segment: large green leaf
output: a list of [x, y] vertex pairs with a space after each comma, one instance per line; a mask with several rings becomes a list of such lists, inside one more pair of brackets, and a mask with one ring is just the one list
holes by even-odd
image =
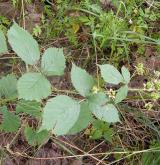
[[81, 105], [81, 107], [78, 119], [76, 123], [74, 125], [70, 130], [68, 133], [69, 134], [75, 134], [81, 131], [86, 128], [87, 128], [87, 127], [91, 121], [92, 120], [92, 116], [91, 112], [89, 108], [89, 106], [87, 102], [83, 102]]
[[47, 130], [43, 130], [40, 132], [38, 132], [34, 130], [30, 127], [26, 127], [24, 131], [24, 134], [29, 144], [33, 146], [40, 145], [46, 141], [49, 137], [49, 134]]
[[44, 109], [42, 124], [40, 130], [46, 129], [47, 130], [53, 130], [53, 133], [57, 135], [63, 135], [68, 133], [69, 131], [74, 125], [78, 119], [80, 111], [80, 106], [78, 102], [67, 96], [61, 95], [59, 96], [58, 96], [49, 100], [46, 105]]
[[0, 126], [0, 128], [6, 132], [13, 132], [17, 131], [20, 126], [20, 121], [19, 117], [14, 114], [13, 113], [8, 111], [6, 106], [5, 106], [1, 108], [0, 109], [0, 114], [1, 112], [3, 116], [1, 117], [3, 118], [2, 123]]
[[120, 102], [126, 98], [128, 93], [128, 87], [129, 86], [125, 85], [123, 86], [118, 90], [115, 98], [115, 102], [116, 104]]
[[104, 95], [106, 94], [101, 93], [97, 93], [99, 94], [94, 95], [90, 97], [89, 97], [88, 101], [90, 109], [95, 116], [99, 119], [105, 121], [109, 123], [113, 122], [117, 122], [119, 121], [119, 117], [118, 112], [116, 108], [113, 104], [108, 104], [106, 103], [110, 100]]
[[29, 33], [22, 28], [17, 25], [19, 24], [14, 23], [8, 31], [8, 39], [10, 44], [12, 48], [23, 61], [27, 64], [33, 65], [36, 64], [40, 57], [40, 53], [39, 49], [38, 44]]
[[71, 73], [71, 77], [72, 83], [75, 88], [81, 95], [85, 97], [85, 96], [89, 95], [90, 92], [94, 85], [94, 81], [93, 77], [89, 75], [86, 71], [80, 68], [73, 64], [72, 67]]
[[7, 76], [2, 78], [1, 80], [0, 78], [0, 96], [4, 96], [5, 98], [10, 99], [12, 98], [13, 99], [17, 97], [17, 80], [15, 76], [13, 75], [7, 75]]
[[18, 81], [18, 92], [19, 98], [22, 98], [26, 100], [34, 100], [39, 101], [47, 97], [51, 94], [51, 85], [50, 83], [42, 74], [38, 73], [25, 73]]
[[101, 72], [101, 74], [105, 82], [117, 85], [118, 83], [119, 85], [119, 83], [124, 81], [122, 76], [118, 70], [113, 66], [109, 64], [105, 64], [103, 65], [99, 65]]
[[36, 117], [40, 117], [41, 115], [41, 104], [39, 102], [33, 101], [20, 100], [17, 104], [16, 109], [16, 113], [25, 113], [32, 116]]
[[6, 39], [3, 32], [0, 30], [0, 55], [4, 53], [8, 52], [7, 46]]
[[55, 75], [56, 76], [60, 76], [64, 74], [65, 64], [65, 58], [63, 53], [63, 49], [53, 48], [48, 48], [45, 52], [43, 56], [42, 57], [42, 61], [41, 66], [42, 70], [47, 76], [51, 76]]
[[122, 75], [127, 85], [129, 83], [131, 78], [129, 70], [124, 66], [121, 68]]

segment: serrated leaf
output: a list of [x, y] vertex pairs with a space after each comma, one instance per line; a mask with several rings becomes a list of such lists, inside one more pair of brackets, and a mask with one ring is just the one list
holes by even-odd
[[69, 134], [75, 134], [81, 131], [86, 128], [87, 128], [87, 127], [92, 119], [92, 115], [90, 110], [89, 107], [88, 103], [87, 102], [83, 102], [81, 105], [81, 107], [78, 119], [76, 123], [74, 125], [70, 130], [68, 133]]
[[129, 83], [131, 78], [129, 70], [124, 66], [121, 68], [122, 75], [124, 79], [127, 84]]
[[89, 75], [86, 71], [80, 68], [73, 64], [72, 66], [71, 75], [71, 79], [72, 83], [75, 88], [80, 94], [81, 95], [85, 97], [85, 96], [89, 95], [89, 94], [95, 83], [93, 77]]
[[128, 87], [129, 86], [125, 85], [123, 86], [118, 90], [115, 98], [115, 102], [116, 104], [120, 102], [126, 98], [128, 93]]
[[63, 53], [63, 49], [53, 48], [48, 48], [45, 52], [43, 56], [42, 55], [42, 60], [41, 67], [43, 72], [48, 76], [60, 76], [64, 74], [65, 64], [65, 58]]
[[40, 132], [38, 132], [34, 130], [30, 127], [26, 127], [24, 131], [24, 134], [28, 142], [31, 146], [35, 146], [43, 144], [49, 137], [49, 132], [47, 130], [43, 130]]
[[0, 55], [8, 52], [6, 40], [4, 33], [0, 30]]
[[[107, 141], [111, 142], [112, 140], [113, 131], [112, 128], [110, 128], [108, 123], [105, 122], [100, 120], [95, 120], [92, 124], [93, 129], [91, 133], [91, 136], [94, 136], [91, 138], [97, 139], [101, 138], [103, 136]], [[97, 135], [96, 131], [97, 131], [101, 132], [101, 136], [99, 137], [100, 136], [95, 136]]]
[[40, 58], [40, 54], [39, 47], [37, 41], [33, 38], [31, 34], [30, 34], [22, 28], [16, 23], [14, 23], [8, 31], [8, 40], [12, 48], [23, 61], [27, 64], [33, 65], [37, 63], [37, 62]]
[[42, 114], [41, 109], [41, 104], [39, 102], [33, 101], [20, 100], [17, 104], [16, 109], [16, 113], [25, 113], [32, 116], [37, 117], [41, 117], [41, 112]]
[[118, 122], [119, 120], [118, 112], [116, 108], [113, 104], [106, 104], [109, 100], [110, 99], [106, 97], [108, 96], [104, 96], [106, 95], [102, 93], [100, 94], [94, 95], [89, 98], [88, 101], [90, 109], [95, 116], [99, 119], [105, 121], [109, 123]]
[[53, 133], [57, 135], [62, 135], [67, 134], [77, 121], [79, 116], [80, 110], [80, 106], [78, 102], [67, 96], [61, 95], [60, 96], [56, 96], [56, 97], [49, 100], [46, 105], [44, 109], [42, 124], [40, 130], [46, 129], [47, 130], [53, 130]]
[[119, 117], [118, 112], [116, 108], [113, 104], [109, 104], [102, 106], [103, 105], [99, 106], [95, 106], [94, 104], [95, 107], [92, 106], [92, 111], [95, 116], [99, 119], [105, 121], [109, 123], [113, 123], [121, 121], [119, 119]]
[[17, 116], [13, 113], [8, 111], [6, 106], [4, 106], [3, 108], [2, 106], [0, 113], [2, 113], [3, 116], [1, 117], [3, 118], [2, 123], [0, 126], [2, 130], [4, 130], [6, 132], [13, 132], [17, 131], [20, 126], [20, 120], [18, 116]]
[[105, 82], [117, 85], [118, 83], [119, 85], [119, 83], [124, 81], [122, 76], [118, 70], [113, 66], [109, 64], [105, 64], [103, 65], [99, 65], [101, 72], [101, 74]]
[[18, 81], [18, 92], [19, 98], [22, 98], [26, 100], [34, 100], [39, 101], [47, 97], [51, 94], [51, 85], [50, 83], [42, 74], [38, 73], [27, 73], [23, 75], [22, 76]]
[[5, 98], [10, 99], [12, 98], [13, 99], [17, 97], [17, 80], [15, 76], [16, 75], [7, 75], [6, 77], [2, 77], [2, 79], [0, 79], [0, 96], [4, 96]]

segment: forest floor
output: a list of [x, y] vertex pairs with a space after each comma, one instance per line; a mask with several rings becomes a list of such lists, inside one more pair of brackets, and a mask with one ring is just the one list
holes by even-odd
[[[51, 84], [61, 90], [72, 91], [73, 88], [70, 82], [70, 76], [69, 72], [72, 61], [86, 70], [93, 75], [96, 75], [96, 63], [109, 63], [119, 68], [125, 65], [129, 70], [133, 76], [129, 85], [130, 88], [137, 89], [144, 89], [144, 85], [157, 79], [155, 71], [160, 71], [160, 3], [158, 1], [143, 1], [134, 0], [130, 1], [124, 0], [120, 7], [106, 0], [100, 2], [95, 0], [94, 2], [88, 0], [76, 1], [49, 1], [42, 2], [36, 0], [30, 3], [24, 0], [24, 4], [15, 0], [15, 7], [11, 0], [1, 0], [0, 5], [0, 29], [6, 32], [9, 28], [14, 20], [31, 33], [37, 40], [41, 47], [41, 52], [50, 47], [63, 47], [65, 55], [67, 59], [67, 67], [65, 74], [62, 78], [56, 77], [50, 78]], [[121, 114], [121, 122], [110, 126], [113, 130], [112, 140], [108, 141], [100, 135], [97, 139], [91, 132], [92, 126], [77, 134], [57, 137], [53, 136], [44, 144], [36, 147], [30, 146], [21, 132], [15, 133], [10, 133], [0, 132], [0, 164], [5, 165], [37, 165], [41, 164], [48, 165], [121, 165], [147, 165], [160, 164], [160, 155], [149, 151], [154, 147], [160, 147], [160, 96], [156, 99], [151, 96], [151, 92], [148, 93], [138, 90], [129, 93], [126, 99], [119, 104], [119, 110]], [[0, 57], [0, 77], [4, 76], [11, 73], [15, 73], [18, 77], [24, 70], [24, 63], [11, 51]], [[31, 117], [27, 117], [28, 124], [32, 126], [37, 126], [37, 121]], [[102, 38], [96, 37], [96, 45], [92, 38], [95, 31], [103, 36]], [[134, 33], [129, 36], [122, 34], [123, 29]], [[7, 103], [10, 108], [14, 110], [15, 102]], [[110, 13], [109, 19], [105, 16], [100, 18], [96, 16], [105, 14]], [[24, 120], [25, 116], [21, 115], [21, 119]], [[63, 93], [58, 91], [55, 95]], [[75, 8], [70, 10], [69, 6]], [[118, 22], [120, 17], [122, 23]], [[115, 36], [121, 39], [114, 39]], [[88, 3], [90, 7], [86, 8]], [[113, 11], [113, 18], [112, 16], [111, 11]]]

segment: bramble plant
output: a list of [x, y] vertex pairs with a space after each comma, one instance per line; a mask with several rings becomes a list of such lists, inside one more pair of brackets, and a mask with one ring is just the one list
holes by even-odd
[[[58, 95], [52, 98], [51, 95], [54, 90], [47, 77], [52, 76], [61, 76], [64, 74], [64, 70], [66, 66], [66, 62], [62, 47], [59, 49], [54, 47], [46, 49], [42, 56], [41, 55], [37, 41], [26, 31], [15, 23], [13, 23], [7, 34], [9, 43], [13, 50], [25, 63], [27, 67], [27, 72], [25, 73], [17, 80], [16, 76], [12, 74], [0, 79], [0, 102], [1, 106], [0, 111], [3, 116], [3, 120], [0, 126], [0, 129], [6, 132], [15, 132], [23, 126], [25, 127], [24, 132], [26, 138], [31, 145], [39, 145], [47, 139], [48, 139], [51, 133], [58, 135], [74, 134], [86, 128], [95, 118], [102, 121], [102, 127], [104, 122], [111, 123], [121, 122], [116, 105], [127, 97], [128, 89], [128, 84], [131, 78], [130, 73], [127, 68], [123, 66], [121, 69], [121, 73], [113, 66], [109, 64], [98, 65], [100, 70], [101, 75], [105, 83], [110, 83], [116, 85], [120, 85], [120, 88], [116, 92], [114, 97], [112, 97], [101, 88], [97, 84], [96, 80], [83, 69], [72, 63], [71, 76], [71, 82], [79, 95], [83, 96], [83, 100], [74, 99], [66, 95]], [[35, 130], [24, 123], [21, 124], [19, 115], [22, 113], [32, 116], [38, 120], [39, 125]], [[0, 39], [1, 43], [0, 50], [0, 54], [8, 52], [6, 40], [4, 34], [0, 30]], [[9, 101], [16, 101], [17, 103], [14, 113], [8, 110], [6, 103]], [[107, 138], [106, 130], [104, 129], [100, 134]], [[43, 101], [46, 101], [46, 105], [42, 106]], [[95, 127], [97, 127], [94, 123]]]

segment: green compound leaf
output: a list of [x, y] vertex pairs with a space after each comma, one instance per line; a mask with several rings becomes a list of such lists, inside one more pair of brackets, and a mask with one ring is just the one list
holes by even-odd
[[101, 74], [105, 82], [117, 85], [118, 83], [119, 85], [119, 83], [124, 81], [122, 76], [118, 70], [113, 66], [109, 64], [105, 64], [103, 65], [99, 65], [101, 72]]
[[0, 30], [0, 55], [8, 52], [6, 40], [4, 33]]
[[41, 117], [41, 112], [42, 114], [41, 109], [41, 104], [39, 102], [33, 101], [20, 100], [17, 104], [16, 109], [16, 113], [25, 113], [32, 116], [37, 117]]
[[63, 53], [63, 49], [53, 48], [48, 48], [45, 52], [43, 56], [42, 55], [42, 60], [41, 67], [43, 72], [48, 76], [60, 76], [64, 74], [65, 64], [65, 58]]
[[122, 75], [127, 85], [129, 83], [131, 78], [129, 70], [124, 66], [121, 68]]
[[19, 98], [22, 98], [26, 100], [34, 100], [39, 101], [47, 97], [51, 94], [51, 85], [50, 83], [42, 74], [38, 73], [27, 73], [23, 75], [22, 76], [18, 81], [18, 92]]
[[46, 129], [47, 130], [53, 130], [53, 133], [57, 135], [62, 135], [67, 134], [77, 121], [79, 116], [80, 110], [80, 106], [78, 102], [67, 96], [61, 95], [59, 96], [58, 96], [49, 100], [46, 105], [44, 109], [42, 124], [40, 130]]
[[89, 108], [89, 106], [87, 102], [83, 102], [81, 105], [81, 107], [78, 119], [76, 123], [74, 125], [70, 130], [68, 133], [69, 134], [75, 134], [81, 131], [86, 128], [87, 128], [87, 127], [91, 121], [92, 120], [92, 116], [91, 112]]
[[129, 86], [125, 85], [123, 86], [118, 90], [115, 98], [115, 102], [116, 104], [120, 102], [126, 98], [128, 93], [128, 87]]
[[20, 126], [20, 121], [19, 117], [14, 114], [13, 113], [8, 111], [6, 106], [2, 106], [4, 107], [0, 108], [0, 114], [1, 112], [3, 116], [1, 117], [3, 118], [2, 123], [0, 126], [0, 128], [6, 132], [13, 132], [17, 131]]
[[110, 123], [118, 122], [119, 121], [119, 117], [118, 112], [116, 108], [113, 104], [105, 104], [107, 103], [109, 99], [104, 95], [106, 94], [100, 93], [99, 93], [95, 95], [90, 97], [88, 100], [89, 105], [90, 109], [95, 116], [99, 119], [107, 122]]
[[48, 141], [49, 136], [49, 132], [47, 130], [43, 130], [40, 132], [38, 132], [34, 130], [30, 127], [26, 127], [24, 131], [24, 134], [28, 142], [31, 146], [35, 146], [43, 144], [47, 139]]
[[10, 44], [12, 48], [23, 61], [27, 64], [33, 65], [36, 64], [40, 57], [40, 53], [38, 44], [36, 40], [34, 39], [33, 38], [31, 34], [30, 34], [22, 28], [16, 23], [14, 23], [8, 31], [8, 39]]
[[80, 94], [81, 95], [85, 97], [85, 96], [89, 95], [90, 92], [93, 87], [95, 82], [94, 81], [93, 77], [89, 75], [86, 71], [80, 68], [73, 64], [72, 63], [71, 78], [72, 83], [75, 88]]
[[3, 96], [8, 99], [13, 99], [17, 97], [17, 80], [15, 76], [16, 75], [7, 75], [7, 76], [2, 78], [1, 80], [0, 78], [0, 97]]

